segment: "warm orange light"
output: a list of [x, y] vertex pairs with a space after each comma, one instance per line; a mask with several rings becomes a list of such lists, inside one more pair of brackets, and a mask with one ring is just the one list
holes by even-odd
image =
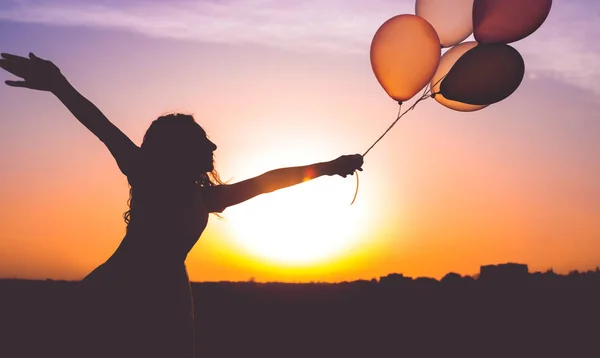
[[227, 210], [226, 216], [235, 233], [237, 244], [251, 255], [272, 262], [287, 266], [305, 266], [324, 262], [341, 256], [360, 238], [366, 218], [360, 207], [349, 206], [350, 192], [345, 185], [339, 185], [342, 180], [336, 180], [332, 178], [322, 178], [256, 198], [248, 202]]
[[315, 177], [315, 175], [314, 170], [313, 170], [309, 168], [306, 172], [303, 179], [303, 182], [305, 182]]

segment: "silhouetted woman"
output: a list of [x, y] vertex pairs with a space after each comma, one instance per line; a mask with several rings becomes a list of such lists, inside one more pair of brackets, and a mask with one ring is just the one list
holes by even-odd
[[136, 145], [114, 125], [89, 101], [74, 89], [53, 63], [30, 54], [28, 58], [2, 53], [0, 67], [23, 79], [19, 81], [6, 81], [6, 85], [52, 92], [69, 110], [74, 116], [107, 146], [130, 185], [129, 210], [124, 214], [127, 228], [125, 237], [111, 257], [87, 276], [82, 283], [86, 295], [85, 310], [80, 312], [81, 326], [75, 328], [86, 350], [80, 356], [125, 357], [193, 357], [195, 339], [191, 291], [184, 260], [206, 227], [209, 213], [219, 213], [228, 207], [245, 201], [258, 195], [294, 185], [324, 175], [350, 175], [362, 166], [363, 161], [360, 155], [342, 156], [332, 161], [303, 166], [278, 169], [244, 181], [228, 185], [222, 184], [213, 165], [213, 153], [217, 147], [190, 115], [176, 114], [163, 116], [152, 122], [144, 137], [141, 147]]

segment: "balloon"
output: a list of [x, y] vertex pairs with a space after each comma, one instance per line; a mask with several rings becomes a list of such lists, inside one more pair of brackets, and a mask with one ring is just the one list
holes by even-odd
[[433, 26], [439, 36], [441, 46], [445, 48], [453, 46], [465, 40], [473, 31], [473, 23], [472, 19], [473, 9], [473, 0], [416, 0], [416, 15], [421, 16]]
[[435, 100], [439, 103], [451, 109], [463, 112], [470, 112], [479, 110], [488, 106], [486, 105], [473, 105], [447, 99], [440, 93], [441, 79], [446, 75], [461, 56], [478, 45], [474, 40], [470, 42], [465, 42], [455, 46], [444, 54], [441, 59], [438, 69], [431, 82], [432, 93], [436, 93]]
[[473, 7], [473, 20], [474, 36], [477, 41], [482, 44], [495, 43], [511, 43], [522, 39], [530, 35], [538, 29], [544, 22], [549, 14], [552, 4], [552, 0], [475, 0]]
[[433, 27], [424, 19], [415, 15], [406, 14], [396, 16], [386, 21], [377, 31], [371, 43], [370, 58], [373, 71], [378, 81], [390, 97], [397, 101], [402, 102], [411, 98], [423, 88], [428, 83], [435, 72], [439, 63], [441, 51], [439, 39]]
[[511, 95], [519, 86], [524, 76], [525, 65], [523, 59], [517, 50], [506, 44], [492, 44], [484, 45], [480, 44], [467, 52], [457, 61], [441, 84], [440, 93], [447, 99], [474, 105], [487, 105], [501, 101]]

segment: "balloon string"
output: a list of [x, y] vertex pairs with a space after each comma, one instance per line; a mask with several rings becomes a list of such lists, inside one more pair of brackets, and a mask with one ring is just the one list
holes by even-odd
[[414, 109], [420, 102], [433, 96], [429, 93], [429, 89], [426, 89], [426, 92], [410, 107], [405, 111], [401, 113], [401, 111], [402, 107], [400, 103], [398, 114], [395, 120], [381, 136], [367, 149], [363, 155], [364, 158], [378, 142], [382, 140], [385, 135], [393, 128], [400, 119], [410, 111]]
[[399, 107], [397, 116], [395, 120], [381, 136], [370, 146], [362, 156], [365, 157], [369, 152], [379, 141], [383, 139], [383, 138], [395, 125], [400, 119], [408, 110], [401, 114], [402, 104], [403, 103], [399, 102]]
[[359, 186], [359, 180], [358, 171], [355, 171], [356, 179], [356, 188], [354, 196], [350, 205], [353, 205], [357, 197]]
[[[415, 109], [418, 104], [422, 101], [435, 96], [437, 94], [433, 92], [433, 88], [443, 80], [447, 76], [443, 76], [432, 86], [428, 85], [426, 86], [422, 95], [414, 104], [405, 111], [401, 113], [402, 107], [402, 102], [398, 102], [399, 104], [398, 114], [395, 120], [379, 138], [366, 150], [362, 156], [365, 157], [378, 142], [382, 140], [385, 135], [393, 128], [400, 119], [410, 111]], [[359, 184], [358, 171], [355, 171], [356, 177], [356, 188], [354, 196], [352, 201], [350, 205], [353, 205], [357, 197], [358, 192], [359, 188]]]
[[402, 102], [398, 102], [399, 106], [398, 114], [395, 120], [381, 136], [367, 149], [363, 155], [364, 158], [369, 152], [395, 125], [404, 115], [410, 111], [415, 109], [420, 102], [429, 98], [435, 97], [437, 93], [433, 92], [435, 87], [448, 75], [443, 76], [431, 86], [428, 83], [425, 88], [422, 95], [412, 106], [408, 108], [405, 112], [401, 113], [402, 106]]

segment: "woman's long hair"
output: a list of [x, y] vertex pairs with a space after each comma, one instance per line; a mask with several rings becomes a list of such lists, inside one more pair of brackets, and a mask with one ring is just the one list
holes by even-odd
[[[196, 153], [186, 152], [177, 144], [185, 143], [189, 143], [195, 140], [201, 140], [204, 138], [198, 138], [199, 133], [205, 133], [195, 120], [192, 115], [186, 114], [176, 113], [162, 116], [152, 122], [144, 136], [141, 149], [144, 160], [155, 161], [175, 162], [182, 166], [190, 166], [193, 161], [189, 159]], [[195, 184], [204, 187], [220, 185], [224, 184], [220, 178], [213, 164], [213, 169], [207, 172], [201, 171], [190, 171], [195, 172], [193, 180]], [[133, 189], [130, 184], [128, 204], [129, 209], [122, 215], [126, 224], [130, 223], [132, 210], [134, 210], [135, 204], [133, 197]]]

